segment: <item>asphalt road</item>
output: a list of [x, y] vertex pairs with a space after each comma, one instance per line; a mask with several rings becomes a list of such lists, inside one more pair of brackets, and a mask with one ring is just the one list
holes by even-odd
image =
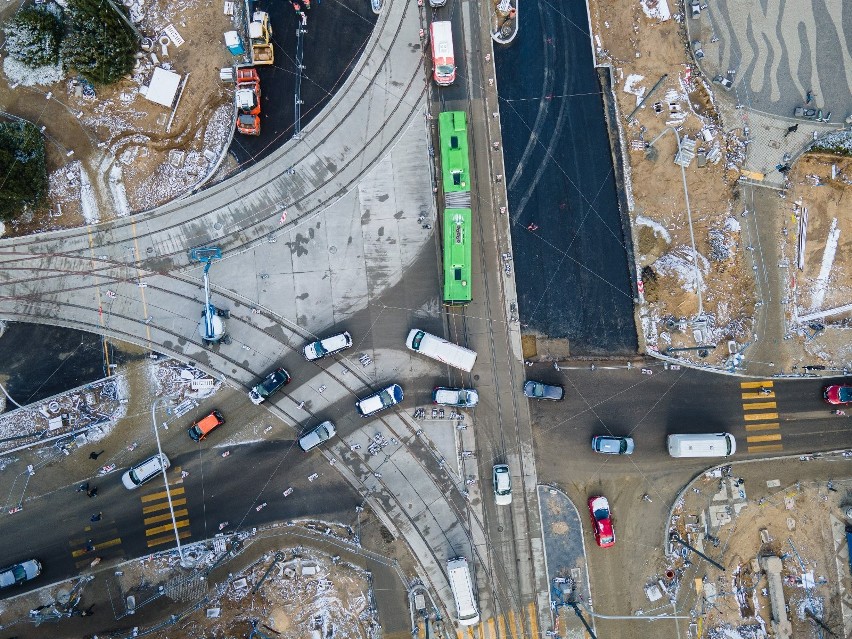
[[[209, 402], [182, 418], [170, 420], [170, 428], [161, 430], [162, 447], [170, 459], [169, 481], [181, 533], [189, 533], [182, 543], [211, 538], [219, 532], [219, 523], [228, 522], [225, 531], [247, 530], [273, 522], [308, 518], [354, 523], [355, 507], [362, 499], [319, 453], [304, 454], [286, 427], [262, 407], [254, 407], [243, 392], [222, 391], [215, 402], [229, 421], [200, 444], [187, 437], [186, 428], [215, 404]], [[175, 547], [174, 535], [161, 475], [130, 492], [121, 484], [121, 475], [128, 466], [157, 452], [154, 436], [143, 412], [135, 437], [138, 444], [136, 450], [115, 452], [115, 440], [108, 440], [99, 447], [108, 449], [102, 460], [92, 461], [87, 458], [88, 447], [31, 476], [3, 477], [3, 487], [18, 498], [25, 482], [23, 511], [0, 518], [0, 530], [7, 541], [2, 561], [10, 563], [35, 557], [43, 563], [44, 573], [24, 591], [77, 574], [96, 556], [108, 562]], [[104, 461], [117, 460], [118, 470], [101, 478], [95, 473]], [[84, 480], [99, 491], [92, 499], [76, 489]], [[269, 422], [275, 430], [264, 439], [251, 435]], [[102, 512], [101, 521], [90, 522], [91, 516]], [[159, 539], [165, 542], [149, 548], [148, 542]], [[246, 443], [227, 445], [234, 438]], [[294, 488], [289, 496], [282, 495], [289, 488]], [[190, 474], [181, 479], [180, 471]]]
[[[378, 16], [371, 11], [369, 0], [346, 4], [337, 0], [313, 0], [311, 9], [306, 12], [308, 20], [303, 39], [303, 73], [300, 86], [300, 95], [302, 100], [300, 125], [303, 129], [319, 113], [348, 77], [371, 35]], [[257, 67], [261, 83], [261, 132], [259, 136], [234, 135], [230, 150], [244, 168], [260, 160], [292, 138], [295, 131], [295, 91], [298, 79], [296, 53], [296, 33], [300, 18], [289, 1], [265, 2], [256, 3], [255, 8], [269, 12], [272, 27], [275, 64]]]
[[[21, 405], [29, 404], [104, 377], [105, 371], [104, 353], [101, 337], [90, 333], [53, 326], [12, 322], [0, 338], [0, 380], [8, 375], [8, 381], [5, 385], [10, 396]], [[8, 403], [8, 409], [14, 408], [14, 404]]]
[[526, 6], [520, 14], [522, 34], [511, 47], [495, 51], [502, 131], [520, 317], [525, 329], [554, 338], [568, 338], [572, 355], [635, 354], [637, 342], [625, 245], [631, 240], [623, 235], [600, 88], [592, 62], [585, 3], [550, 4], [539, 3]]
[[[533, 422], [537, 468], [541, 483], [553, 483], [567, 492], [578, 510], [582, 521], [595, 610], [603, 614], [628, 615], [649, 605], [641, 589], [658, 571], [664, 560], [662, 542], [669, 510], [680, 490], [696, 475], [719, 463], [721, 459], [672, 459], [665, 449], [665, 435], [675, 432], [698, 433], [725, 430], [735, 435], [739, 448], [732, 461], [763, 458], [767, 453], [749, 452], [749, 438], [763, 431], [748, 431], [743, 406], [765, 400], [742, 399], [753, 390], [741, 388], [742, 379], [689, 370], [671, 371], [656, 367], [650, 376], [635, 370], [574, 369], [557, 372], [551, 367], [533, 366], [529, 376], [566, 386], [566, 399], [562, 402], [534, 402]], [[770, 432], [779, 434], [781, 450], [770, 455], [793, 455], [852, 447], [851, 418], [833, 416], [821, 396], [824, 380], [773, 381], [779, 428]], [[598, 549], [590, 532], [586, 502], [593, 495], [605, 495], [611, 504], [617, 541], [612, 549]], [[589, 440], [595, 434], [629, 435], [635, 438], [636, 452], [629, 457], [607, 456], [592, 453]], [[602, 636], [637, 636], [647, 631], [647, 623], [632, 628], [627, 621], [598, 622]], [[654, 625], [661, 636], [676, 636], [672, 621]], [[651, 503], [642, 500], [643, 493], [651, 496]]]

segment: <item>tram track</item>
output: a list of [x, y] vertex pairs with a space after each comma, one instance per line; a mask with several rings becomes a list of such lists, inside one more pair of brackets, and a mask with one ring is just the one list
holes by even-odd
[[[376, 69], [375, 75], [345, 113], [343, 117], [329, 105], [312, 125], [313, 130], [319, 129], [324, 122], [333, 115], [340, 121], [296, 160], [278, 161], [275, 166], [282, 166], [266, 181], [267, 185], [288, 175], [289, 168], [318, 155], [317, 149], [329, 143], [331, 139], [343, 129], [351, 125], [350, 118], [363, 104], [365, 98], [369, 98], [381, 72], [386, 66], [403, 29], [405, 18], [413, 3], [405, 3], [391, 42]], [[375, 153], [369, 164], [361, 164], [371, 145], [382, 139], [380, 134], [385, 133], [392, 118], [405, 102], [400, 98], [379, 127], [366, 138], [366, 144], [357, 151], [350, 154], [350, 159], [342, 168], [360, 167], [352, 179], [342, 187], [286, 225], [294, 226], [302, 219], [320, 211], [341, 197], [341, 193], [347, 192], [381, 161], [382, 153]], [[13, 255], [24, 249], [37, 247], [58, 237], [65, 243], [91, 238], [91, 228], [84, 227], [79, 230], [55, 232], [15, 239]], [[149, 227], [163, 217], [173, 215], [175, 204], [168, 204], [152, 211], [123, 220], [117, 220], [93, 227], [100, 234], [113, 233], [137, 222], [142, 223]], [[213, 187], [192, 198], [192, 204], [201, 203], [229, 189], [233, 191], [234, 197], [205, 214], [211, 214], [240, 202], [244, 197], [235, 186], [245, 181], [245, 175], [241, 174], [217, 187]], [[135, 241], [181, 229], [188, 225], [198, 226], [197, 217], [161, 226], [132, 237], [96, 244], [99, 250], [126, 244], [131, 238]], [[221, 227], [220, 237], [224, 246], [228, 246], [227, 237], [253, 230], [270, 221], [263, 215], [280, 208], [278, 203], [269, 205], [253, 215], [257, 220], [239, 228]], [[392, 132], [391, 139], [398, 139], [401, 131], [409, 125], [425, 94], [425, 84], [402, 121], [402, 125]], [[150, 258], [138, 259], [135, 266], [140, 266], [150, 259], [158, 261], [178, 255], [186, 256], [186, 250], [196, 244], [190, 244], [170, 253], [158, 253]], [[400, 95], [408, 95], [415, 80], [422, 75], [423, 61], [422, 57]], [[269, 235], [268, 231], [240, 244], [230, 246], [229, 250], [249, 247]], [[199, 242], [209, 243], [216, 240], [208, 234], [183, 233], [182, 236], [197, 237]], [[321, 191], [326, 185], [322, 184], [303, 194], [299, 201], [304, 202]], [[383, 41], [377, 36], [364, 59], [368, 61]], [[48, 251], [40, 255], [73, 257], [75, 252], [57, 251]], [[357, 86], [355, 81], [347, 83], [338, 104]], [[275, 225], [270, 232], [279, 232], [287, 228]], [[24, 255], [21, 259], [37, 259], [41, 256]], [[87, 242], [77, 252], [90, 250]], [[0, 241], [0, 247], [13, 241]], [[258, 171], [265, 169], [273, 163], [261, 166]], [[178, 200], [179, 204], [186, 205], [188, 200]], [[298, 206], [297, 202], [287, 206], [294, 208]], [[308, 145], [295, 145], [295, 150]], [[1, 254], [10, 254], [2, 250]]]

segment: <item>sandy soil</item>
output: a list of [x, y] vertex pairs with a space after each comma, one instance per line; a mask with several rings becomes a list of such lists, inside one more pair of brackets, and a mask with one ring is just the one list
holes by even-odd
[[[317, 639], [335, 636], [353, 639], [366, 639], [372, 635], [373, 613], [370, 605], [369, 580], [364, 570], [344, 562], [334, 561], [329, 557], [308, 547], [301, 547], [295, 555], [293, 548], [282, 548], [282, 561], [274, 562], [274, 553], [268, 553], [242, 571], [233, 574], [227, 583], [215, 585], [210, 592], [210, 599], [203, 607], [171, 628], [149, 636], [173, 639], [193, 638], [201, 636], [229, 637], [248, 636], [254, 623], [262, 635], [289, 638], [313, 637]], [[153, 582], [169, 572], [151, 564], [141, 578]], [[274, 563], [274, 567], [255, 594], [251, 591]], [[136, 575], [125, 575], [131, 584]], [[137, 571], [142, 562], [136, 562]]]
[[[754, 304], [751, 277], [744, 275], [735, 181], [742, 158], [740, 142], [735, 134], [725, 132], [713, 102], [713, 89], [698, 75], [687, 49], [684, 25], [668, 15], [679, 10], [679, 4], [648, 0], [629, 3], [605, 0], [592, 3], [591, 14], [598, 63], [612, 65], [623, 129], [630, 178], [634, 245], [643, 288], [641, 318], [647, 351], [704, 344], [718, 344], [704, 361], [718, 364], [728, 356], [727, 340], [745, 341], [750, 333]], [[697, 257], [693, 257], [681, 169], [674, 161], [678, 143], [668, 127], [676, 129], [681, 139], [696, 141], [695, 153], [704, 153], [708, 162], [701, 168], [697, 156], [685, 170]], [[702, 282], [703, 310], [710, 322], [703, 334], [695, 335], [691, 327], [685, 327], [679, 320], [693, 318], [699, 310], [697, 282]], [[666, 76], [629, 123], [627, 118], [662, 77]]]
[[[763, 636], [758, 629], [771, 630], [771, 610], [766, 573], [757, 564], [758, 555], [782, 556], [784, 592], [794, 637], [818, 636], [805, 610], [809, 609], [839, 636], [844, 636], [839, 592], [843, 592], [849, 581], [848, 555], [844, 555], [845, 539], [843, 510], [848, 501], [848, 482], [835, 480], [833, 490], [828, 490], [825, 484], [797, 484], [780, 488], [771, 498], [745, 503], [741, 509], [736, 508], [739, 500], [709, 502], [733, 505], [731, 521], [717, 527], [710, 525], [710, 532], [719, 542], [711, 544], [698, 530], [704, 530], [699, 518], [702, 507], [708, 507], [704, 499], [687, 496], [687, 504], [675, 510], [679, 534], [721, 560], [726, 569], [725, 574], [701, 564], [699, 558], [691, 557], [699, 564], [689, 568], [680, 557], [670, 568], [690, 598], [704, 599], [698, 607], [706, 612], [703, 622], [705, 637], [735, 639]], [[706, 476], [699, 481], [705, 495], [709, 485], [729, 480]]]
[[[0, 72], [0, 100], [5, 110], [46, 127], [50, 188], [48, 201], [35, 216], [7, 226], [8, 235], [20, 235], [37, 231], [76, 226], [150, 208], [169, 200], [192, 187], [211, 172], [230, 137], [233, 119], [232, 85], [220, 82], [219, 68], [233, 64], [233, 58], [223, 46], [222, 32], [232, 29], [232, 18], [223, 14], [221, 3], [210, 0], [133, 0], [127, 3], [132, 16], [144, 36], [158, 39], [168, 25], [173, 25], [184, 41], [179, 47], [172, 43], [165, 56], [158, 42], [149, 53], [140, 52], [137, 67], [130, 76], [109, 87], [90, 87], [73, 77], [51, 86], [12, 87]], [[172, 110], [146, 99], [141, 92], [150, 83], [156, 64], [181, 75], [185, 83], [172, 120]]]
[[[832, 367], [842, 367], [852, 359], [852, 285], [849, 278], [852, 273], [852, 216], [848, 215], [849, 187], [852, 182], [852, 159], [810, 152], [798, 160], [789, 175], [789, 187], [784, 208], [784, 229], [780, 238], [782, 253], [791, 273], [787, 286], [789, 297], [787, 320], [793, 328], [790, 336], [807, 353], [809, 362], [817, 361]], [[800, 263], [798, 246], [802, 219], [806, 213], [807, 225], [804, 233], [805, 249]], [[833, 311], [822, 317], [807, 318], [822, 311]]]

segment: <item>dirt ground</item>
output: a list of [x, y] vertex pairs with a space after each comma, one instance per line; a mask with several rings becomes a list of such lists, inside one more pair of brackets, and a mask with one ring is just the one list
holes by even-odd
[[[852, 283], [852, 218], [849, 214], [849, 188], [852, 183], [852, 159], [817, 153], [808, 153], [797, 161], [789, 175], [789, 187], [785, 203], [785, 226], [780, 239], [784, 260], [790, 264], [789, 271], [792, 275], [787, 286], [792, 304], [788, 305], [788, 322], [794, 327], [794, 337], [810, 355], [827, 364], [841, 364], [852, 359]], [[803, 215], [807, 216], [807, 226], [804, 233], [805, 249], [800, 263], [798, 246]], [[839, 309], [824, 316], [807, 319], [810, 314]], [[827, 337], [835, 345], [825, 349]], [[821, 335], [819, 340], [813, 340], [815, 332]]]
[[[312, 637], [316, 639], [338, 636], [354, 639], [370, 637], [375, 622], [371, 605], [369, 577], [361, 568], [336, 560], [308, 547], [281, 549], [278, 562], [272, 552], [268, 553], [246, 568], [233, 574], [227, 582], [213, 587], [204, 606], [171, 628], [149, 636], [173, 639], [193, 638], [203, 636], [228, 637], [249, 636], [254, 623], [262, 635], [289, 638]], [[256, 592], [252, 592], [270, 568], [272, 569]]]
[[[48, 202], [35, 214], [5, 227], [8, 235], [21, 235], [38, 231], [76, 226], [144, 210], [170, 200], [198, 183], [214, 170], [233, 128], [233, 87], [219, 80], [219, 68], [232, 65], [234, 60], [224, 47], [222, 32], [232, 29], [232, 18], [223, 14], [222, 3], [211, 0], [132, 0], [126, 4], [142, 35], [155, 40], [152, 49], [140, 52], [133, 74], [111, 86], [93, 86], [72, 75], [53, 86], [10, 86], [8, 78], [0, 72], [0, 103], [5, 111], [46, 127], [50, 189]], [[145, 98], [142, 94], [157, 66], [169, 69], [183, 77], [174, 111]], [[158, 39], [171, 24], [184, 41], [178, 47], [172, 41], [165, 56]], [[7, 10], [2, 18], [10, 19], [13, 14]]]
[[737, 484], [736, 478], [716, 475], [700, 478], [693, 493], [675, 509], [673, 530], [693, 545], [720, 561], [726, 569], [725, 574], [710, 567], [693, 554], [691, 566], [680, 555], [661, 582], [670, 589], [686, 589], [695, 609], [705, 615], [702, 621], [704, 635], [713, 639], [760, 638], [770, 633], [772, 615], [766, 574], [758, 561], [759, 556], [781, 556], [783, 589], [794, 637], [818, 637], [817, 629], [807, 610], [824, 623], [838, 636], [848, 636], [849, 628], [844, 628], [845, 605], [841, 604], [841, 594], [849, 587], [850, 575], [846, 546], [844, 510], [850, 505], [850, 480], [837, 480], [827, 483], [796, 483], [790, 486], [777, 486], [770, 497], [748, 502], [745, 491], [749, 484]]
[[[716, 365], [728, 357], [727, 340], [746, 341], [753, 322], [754, 300], [752, 278], [744, 273], [738, 217], [737, 167], [743, 162], [743, 146], [736, 133], [726, 133], [714, 104], [713, 87], [697, 71], [688, 52], [683, 22], [670, 16], [682, 8], [672, 0], [632, 2], [601, 0], [590, 4], [597, 63], [612, 66], [623, 131], [631, 194], [634, 244], [642, 291], [642, 329], [647, 350], [710, 344], [720, 344], [704, 361]], [[669, 127], [676, 129], [682, 141], [696, 141], [694, 158], [685, 171], [697, 259], [693, 257], [681, 168], [673, 162], [679, 146]], [[680, 321], [693, 318], [698, 312], [697, 281], [702, 283], [703, 309], [710, 323], [699, 335]], [[640, 100], [648, 95], [647, 102], [628, 120]]]

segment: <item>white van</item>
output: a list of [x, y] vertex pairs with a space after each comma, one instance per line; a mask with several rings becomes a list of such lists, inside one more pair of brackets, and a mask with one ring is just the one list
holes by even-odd
[[453, 367], [469, 372], [472, 370], [477, 356], [476, 352], [443, 339], [418, 329], [412, 329], [407, 336], [406, 345], [409, 349], [427, 356]]
[[715, 433], [711, 434], [672, 434], [667, 437], [668, 454], [673, 457], [726, 457], [732, 455], [736, 452], [736, 442], [734, 436], [728, 433]]
[[449, 560], [447, 565], [449, 582], [451, 587], [456, 605], [456, 611], [458, 623], [465, 626], [475, 625], [480, 621], [470, 573], [466, 557], [458, 557]]
[[131, 490], [150, 480], [162, 472], [163, 468], [168, 469], [170, 466], [170, 462], [166, 455], [156, 454], [140, 463], [132, 467], [122, 475], [122, 483], [126, 488]]
[[355, 403], [358, 411], [364, 418], [397, 404], [403, 400], [403, 390], [397, 383], [392, 385]]
[[351, 336], [348, 332], [344, 332], [318, 341], [316, 341], [304, 346], [303, 353], [306, 360], [311, 361], [320, 359], [352, 346], [352, 340]]

